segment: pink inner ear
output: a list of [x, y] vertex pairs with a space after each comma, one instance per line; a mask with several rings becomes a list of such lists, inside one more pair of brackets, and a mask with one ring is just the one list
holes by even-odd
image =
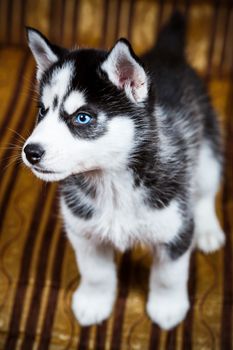
[[45, 48], [40, 47], [42, 46], [38, 44], [35, 44], [35, 48], [34, 49], [37, 55], [40, 56], [43, 61], [43, 66], [48, 67], [51, 63], [44, 49]]
[[123, 88], [125, 84], [130, 82], [130, 85], [134, 85], [134, 81], [133, 83], [134, 77], [134, 68], [132, 64], [132, 63], [127, 60], [123, 59], [121, 59], [118, 63], [117, 68], [117, 72], [119, 84], [119, 87]]

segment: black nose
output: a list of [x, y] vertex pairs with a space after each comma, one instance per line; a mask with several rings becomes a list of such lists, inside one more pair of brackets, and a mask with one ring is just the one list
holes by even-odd
[[24, 149], [25, 154], [27, 159], [30, 163], [34, 165], [34, 164], [39, 163], [42, 157], [45, 152], [43, 148], [38, 144], [28, 144]]

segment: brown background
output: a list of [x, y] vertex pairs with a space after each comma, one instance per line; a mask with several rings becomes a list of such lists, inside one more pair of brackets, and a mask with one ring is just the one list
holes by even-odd
[[[232, 285], [233, 179], [233, 12], [232, 1], [154, 1], [60, 0], [40, 1], [0, 0], [0, 7], [0, 205], [0, 349], [10, 350], [19, 349], [59, 350], [64, 349], [154, 349], [231, 349], [233, 329], [232, 316]], [[219, 216], [227, 236], [227, 243], [225, 249], [207, 256], [197, 252], [192, 258], [189, 289], [192, 307], [185, 321], [174, 330], [169, 332], [161, 331], [149, 321], [144, 311], [147, 289], [150, 257], [147, 251], [138, 248], [117, 257], [119, 269], [119, 292], [115, 310], [111, 318], [101, 326], [80, 328], [70, 311], [70, 300], [79, 278], [72, 251], [63, 231], [57, 208], [56, 184], [47, 185], [34, 178], [32, 174], [15, 160], [17, 153], [16, 147], [23, 142], [20, 135], [27, 137], [33, 128], [36, 112], [34, 88], [35, 65], [30, 53], [26, 48], [24, 25], [36, 27], [53, 41], [68, 47], [83, 46], [110, 48], [118, 37], [124, 36], [131, 40], [136, 52], [140, 54], [153, 44], [159, 28], [170, 15], [176, 6], [183, 9], [188, 20], [188, 38], [187, 53], [190, 61], [206, 81], [224, 131], [226, 159], [224, 182], [217, 202]]]

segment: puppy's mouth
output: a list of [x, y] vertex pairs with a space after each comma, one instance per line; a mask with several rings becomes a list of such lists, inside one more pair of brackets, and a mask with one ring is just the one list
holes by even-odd
[[57, 174], [57, 172], [52, 171], [43, 169], [38, 167], [34, 166], [32, 169], [40, 173], [45, 174]]
[[54, 171], [42, 168], [37, 166], [35, 166], [31, 167], [31, 169], [34, 174], [35, 175], [42, 180], [46, 181], [51, 182], [59, 181], [64, 179], [71, 174], [67, 173], [69, 172]]

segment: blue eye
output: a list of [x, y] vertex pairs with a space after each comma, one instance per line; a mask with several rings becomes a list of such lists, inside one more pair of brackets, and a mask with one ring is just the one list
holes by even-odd
[[84, 113], [81, 113], [77, 114], [74, 118], [74, 122], [75, 124], [86, 125], [90, 123], [92, 119], [92, 117], [88, 114]]

